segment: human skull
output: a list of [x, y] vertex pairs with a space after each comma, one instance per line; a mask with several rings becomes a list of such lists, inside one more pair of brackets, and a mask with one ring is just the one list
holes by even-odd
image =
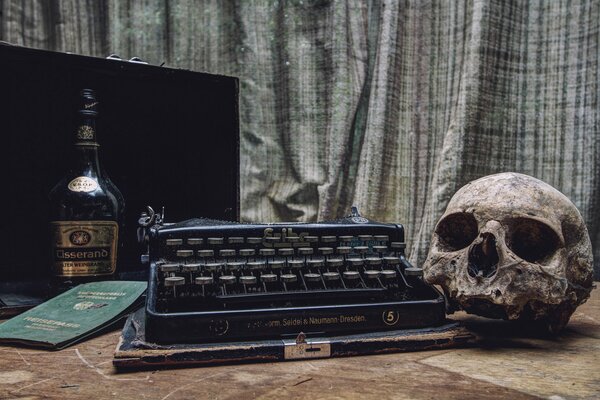
[[440, 285], [444, 290], [452, 311], [458, 309], [488, 317], [541, 322], [551, 332], [558, 332], [565, 326], [576, 307], [586, 301], [593, 287], [593, 269], [591, 244], [585, 224], [578, 210], [568, 198], [548, 184], [529, 176], [516, 173], [501, 173], [480, 178], [465, 185], [451, 199], [445, 212], [435, 228], [429, 253], [423, 267], [427, 283]]

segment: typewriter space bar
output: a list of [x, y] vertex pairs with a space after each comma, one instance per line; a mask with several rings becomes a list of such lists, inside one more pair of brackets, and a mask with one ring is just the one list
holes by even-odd
[[309, 300], [322, 300], [350, 299], [354, 300], [373, 298], [381, 298], [386, 296], [388, 289], [380, 288], [360, 288], [358, 289], [324, 289], [307, 291], [265, 292], [255, 293], [223, 295], [216, 296], [216, 298], [225, 303], [254, 302], [259, 302], [263, 301], [267, 302], [280, 301]]

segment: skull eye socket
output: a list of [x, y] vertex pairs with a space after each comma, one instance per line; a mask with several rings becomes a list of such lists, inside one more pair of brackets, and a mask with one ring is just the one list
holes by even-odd
[[473, 215], [466, 213], [457, 213], [446, 216], [443, 220], [439, 222], [436, 228], [436, 233], [439, 239], [440, 245], [444, 251], [454, 251], [462, 249], [470, 245], [477, 236], [478, 232], [478, 225]]
[[509, 238], [507, 245], [517, 256], [529, 262], [541, 262], [553, 255], [557, 248], [559, 247], [560, 241], [554, 230], [547, 225], [539, 221], [531, 219], [517, 219], [509, 222], [510, 230]]

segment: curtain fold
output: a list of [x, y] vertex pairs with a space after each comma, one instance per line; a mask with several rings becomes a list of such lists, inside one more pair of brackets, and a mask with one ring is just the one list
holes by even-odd
[[355, 205], [370, 218], [405, 223], [411, 261], [419, 263], [424, 259], [434, 226], [454, 192], [468, 181], [496, 172], [515, 171], [538, 177], [562, 191], [576, 204], [586, 221], [595, 251], [596, 277], [600, 278], [600, 153], [599, 76], [600, 2], [596, 0], [525, 1], [479, 0], [443, 1], [257, 1], [131, 0], [81, 1], [73, 0], [33, 1], [1, 0], [0, 39], [20, 45], [98, 56], [116, 53], [125, 58], [138, 56], [152, 63], [241, 77], [241, 206], [243, 220], [310, 220], [338, 218]]

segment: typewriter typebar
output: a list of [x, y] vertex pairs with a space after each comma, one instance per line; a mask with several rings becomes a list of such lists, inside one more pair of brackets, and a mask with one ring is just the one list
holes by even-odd
[[312, 223], [245, 224], [203, 219], [193, 219], [174, 224], [153, 223], [144, 233], [148, 243], [150, 271], [146, 308], [146, 340], [158, 343], [190, 343], [247, 339], [293, 339], [301, 333], [309, 337], [436, 326], [445, 322], [445, 304], [440, 292], [422, 282], [422, 270], [411, 265], [405, 257], [404, 229], [402, 225], [375, 222], [363, 217], [353, 208], [353, 214], [340, 220]]

